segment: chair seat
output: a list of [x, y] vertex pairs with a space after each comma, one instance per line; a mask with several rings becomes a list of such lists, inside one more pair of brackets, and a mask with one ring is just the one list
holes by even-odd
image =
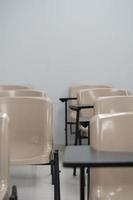
[[13, 146], [12, 145], [11, 154], [11, 164], [25, 165], [32, 164], [42, 164], [49, 163], [50, 159], [51, 152], [52, 150], [52, 146], [46, 147], [43, 144], [42, 146], [38, 144], [32, 144], [34, 143], [28, 144], [20, 143], [19, 145], [18, 143]]

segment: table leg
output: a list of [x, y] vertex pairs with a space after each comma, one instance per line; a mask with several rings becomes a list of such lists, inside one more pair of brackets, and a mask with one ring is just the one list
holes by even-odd
[[90, 121], [88, 124], [88, 145], [90, 145]]
[[[75, 136], [75, 145], [79, 144], [78, 143], [79, 135], [79, 112], [81, 111], [77, 110], [76, 117], [76, 123]], [[73, 176], [76, 176], [76, 167], [74, 167], [73, 170]]]
[[89, 200], [90, 194], [90, 168], [88, 168], [88, 175], [87, 188], [87, 200]]
[[68, 144], [68, 140], [67, 131], [68, 133], [67, 128], [67, 101], [65, 101], [65, 143], [66, 147]]
[[76, 124], [75, 137], [75, 145], [77, 145], [79, 137], [79, 114], [80, 110], [77, 110], [76, 119]]
[[80, 200], [85, 200], [85, 171], [84, 167], [81, 167], [80, 170]]

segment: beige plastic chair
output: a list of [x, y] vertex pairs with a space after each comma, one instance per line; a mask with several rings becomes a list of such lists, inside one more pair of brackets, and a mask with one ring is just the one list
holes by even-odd
[[[78, 98], [78, 92], [81, 90], [95, 88], [111, 88], [111, 86], [105, 85], [75, 85], [77, 86], [73, 86], [69, 88], [69, 97], [71, 98], [75, 97]], [[76, 120], [76, 112], [75, 112], [70, 109], [69, 110], [68, 114], [69, 118], [69, 121], [71, 121], [75, 122]], [[72, 100], [70, 101], [69, 102], [69, 106], [72, 105], [76, 105], [78, 102], [78, 100]]]
[[127, 112], [132, 112], [133, 110], [133, 96], [109, 96], [111, 97], [107, 96], [109, 97], [99, 97], [96, 101], [94, 107], [95, 107], [95, 111], [94, 111], [96, 115], [99, 114], [110, 113]]
[[39, 164], [48, 163], [50, 160], [50, 155], [52, 151], [52, 147], [53, 141], [52, 137], [53, 121], [52, 117], [53, 109], [52, 103], [49, 99], [45, 98], [25, 97], [12, 97], [10, 98], [0, 98], [0, 111], [2, 112], [6, 112], [8, 115], [10, 119], [9, 125], [10, 145], [10, 155], [11, 163], [14, 164]]
[[55, 194], [55, 200], [59, 200], [59, 168], [58, 157], [57, 152], [53, 153], [53, 107], [52, 103], [50, 99], [46, 97], [42, 98], [42, 97], [38, 98], [34, 97], [10, 97], [6, 98], [0, 98], [0, 112], [6, 112], [10, 118], [9, 125], [10, 147], [10, 158], [11, 164], [16, 165], [26, 165], [33, 164], [37, 165], [44, 164], [51, 164], [51, 170], [52, 176], [54, 172], [54, 178]]
[[0, 91], [0, 97], [11, 97], [20, 96], [24, 96], [27, 97], [25, 96], [36, 97], [46, 97], [46, 93], [42, 91], [27, 89], [29, 90], [23, 89], [19, 90], [6, 90]]
[[0, 113], [0, 200], [5, 200], [9, 199], [9, 157], [8, 140], [8, 117], [6, 113]]
[[[133, 152], [133, 112], [129, 112], [131, 113], [125, 113], [105, 114], [95, 115], [92, 119], [90, 123], [90, 131], [91, 147], [98, 151], [123, 152]], [[129, 199], [127, 200], [132, 200], [133, 196], [133, 168], [102, 168], [100, 169], [91, 169], [90, 178], [90, 199], [93, 200], [124, 200]]]
[[[70, 105], [76, 105], [77, 103], [77, 94], [80, 89], [97, 88], [107, 88], [111, 86], [103, 85], [75, 85], [77, 86], [73, 86], [69, 88], [69, 94], [68, 98], [59, 98], [59, 100], [65, 104], [65, 129], [64, 127], [65, 133], [65, 144], [67, 147], [68, 143], [68, 125], [70, 125], [70, 131], [71, 135], [73, 133], [72, 126], [76, 124], [76, 112], [70, 109], [69, 108]], [[72, 98], [74, 99], [71, 99]]]
[[[100, 97], [115, 96], [128, 96], [132, 94], [127, 90], [125, 89], [109, 88], [95, 88], [93, 89], [80, 90], [78, 93], [78, 103], [81, 104], [86, 104], [95, 105], [96, 100]], [[86, 117], [84, 118], [88, 117], [88, 118], [92, 117], [95, 113], [95, 108], [91, 109], [85, 109], [80, 111], [80, 117]], [[81, 134], [87, 136], [88, 134], [88, 127], [84, 128], [83, 126], [80, 126]]]
[[30, 86], [18, 85], [0, 85], [0, 91], [3, 90], [14, 90], [27, 89], [31, 89], [31, 87]]
[[[81, 104], [87, 104], [94, 105], [97, 99], [97, 98], [101, 97], [120, 96], [128, 96], [132, 94], [127, 90], [125, 89], [109, 88], [96, 88], [92, 89], [80, 90], [78, 93], [78, 103]], [[80, 116], [82, 117], [86, 116], [90, 116], [94, 115], [94, 110], [93, 108], [91, 112], [90, 113], [90, 109], [85, 109], [87, 110], [83, 110], [80, 112]]]

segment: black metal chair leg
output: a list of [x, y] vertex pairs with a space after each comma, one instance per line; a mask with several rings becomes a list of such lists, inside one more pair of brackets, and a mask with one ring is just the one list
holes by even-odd
[[76, 167], [74, 167], [73, 170], [73, 176], [76, 176]]
[[9, 196], [9, 200], [15, 200], [15, 199], [12, 195], [10, 198]]
[[17, 192], [17, 188], [14, 184], [14, 186], [12, 186], [12, 190], [10, 200], [17, 200], [18, 198]]
[[85, 176], [84, 169], [82, 166], [80, 169], [80, 200], [85, 200]]
[[59, 160], [58, 151], [55, 151], [54, 156], [54, 163], [55, 167], [54, 165], [55, 171], [55, 177], [54, 192], [54, 200], [60, 200], [60, 177], [59, 172], [60, 174], [59, 167]]
[[54, 183], [55, 179], [54, 174], [55, 176], [54, 170], [55, 172], [54, 164], [54, 160], [51, 160], [50, 166], [51, 164], [51, 175], [52, 181], [52, 185], [54, 185], [55, 181]]
[[82, 140], [81, 131], [79, 129], [79, 145], [82, 145]]
[[[80, 135], [79, 130], [79, 118], [80, 110], [77, 110], [76, 117], [76, 124], [75, 137], [75, 145], [79, 144], [78, 143], [78, 138], [80, 143], [80, 141], [81, 141], [79, 137], [79, 133]], [[73, 168], [73, 176], [76, 176], [76, 168]]]
[[65, 144], [67, 147], [68, 143], [68, 135], [67, 122], [67, 100], [65, 103]]
[[79, 115], [80, 111], [78, 110], [77, 109], [76, 120], [76, 124], [75, 137], [75, 145], [77, 145], [79, 136]]
[[88, 168], [88, 178], [87, 191], [87, 200], [89, 200], [90, 194], [90, 168]]
[[88, 128], [88, 145], [90, 145], [90, 123], [89, 121]]

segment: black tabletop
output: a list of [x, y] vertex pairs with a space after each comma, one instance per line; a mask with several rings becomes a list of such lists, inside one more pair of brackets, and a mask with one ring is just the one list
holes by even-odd
[[114, 152], [110, 152], [98, 151], [93, 150], [90, 146], [83, 145], [81, 146], [67, 146], [65, 150], [63, 162], [63, 166], [66, 167], [128, 167], [133, 166], [133, 153]]

